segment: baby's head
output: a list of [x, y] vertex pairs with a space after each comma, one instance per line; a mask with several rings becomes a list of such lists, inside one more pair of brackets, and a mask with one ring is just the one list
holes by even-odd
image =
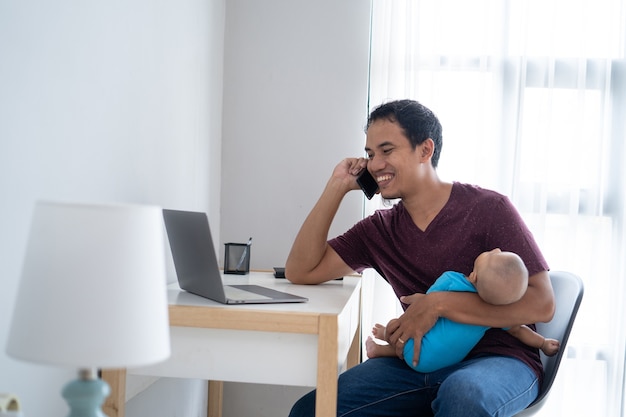
[[468, 279], [473, 283], [477, 290], [478, 295], [486, 302], [496, 305], [503, 305], [512, 303], [517, 301], [523, 296], [526, 291], [528, 283], [528, 271], [522, 260], [517, 254], [510, 252], [502, 252], [499, 248], [494, 250], [482, 253], [475, 259], [474, 268]]

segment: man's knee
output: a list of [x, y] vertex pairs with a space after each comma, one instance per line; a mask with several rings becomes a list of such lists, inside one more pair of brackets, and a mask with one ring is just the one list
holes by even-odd
[[481, 398], [484, 390], [482, 384], [478, 381], [474, 380], [473, 375], [464, 372], [461, 370], [452, 374], [446, 378], [440, 387], [439, 392], [448, 397], [461, 399], [466, 398], [470, 399], [477, 398]]
[[441, 385], [438, 391], [437, 396], [432, 404], [432, 408], [435, 415], [456, 416], [489, 416], [492, 414], [485, 408], [488, 402], [487, 397], [494, 392], [488, 389], [473, 378], [473, 376], [460, 370], [447, 377]]
[[461, 417], [472, 416], [511, 416], [522, 410], [537, 397], [538, 389], [537, 376], [524, 364], [516, 359], [499, 357], [488, 359], [480, 360], [453, 372], [442, 382], [432, 406], [435, 416]]

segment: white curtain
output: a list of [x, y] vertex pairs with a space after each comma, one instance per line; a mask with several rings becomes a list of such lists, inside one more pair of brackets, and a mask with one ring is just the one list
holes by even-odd
[[[567, 270], [580, 275], [585, 284], [585, 295], [555, 387], [541, 415], [596, 416], [623, 416], [625, 338], [626, 265], [625, 203], [626, 113], [626, 0], [373, 0], [372, 18], [370, 108], [392, 99], [413, 98], [428, 106], [438, 115], [443, 126], [444, 143], [438, 171], [442, 179], [473, 183], [509, 195], [529, 225], [553, 270]], [[376, 305], [388, 306], [387, 311], [371, 311], [364, 324], [366, 331], [371, 322], [383, 322], [397, 313], [394, 301], [380, 302], [380, 281], [368, 276], [365, 290], [377, 297]], [[366, 213], [378, 207], [380, 199], [366, 205]]]

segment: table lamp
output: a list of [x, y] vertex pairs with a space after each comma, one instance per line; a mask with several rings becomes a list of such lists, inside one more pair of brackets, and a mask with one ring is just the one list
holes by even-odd
[[34, 210], [19, 287], [7, 343], [7, 353], [16, 359], [78, 369], [79, 378], [65, 386], [62, 393], [70, 408], [70, 417], [105, 417], [100, 408], [111, 389], [97, 375], [98, 368], [121, 368], [151, 364], [166, 359], [170, 353], [162, 215], [161, 208], [135, 205], [103, 205], [48, 202], [38, 202]]

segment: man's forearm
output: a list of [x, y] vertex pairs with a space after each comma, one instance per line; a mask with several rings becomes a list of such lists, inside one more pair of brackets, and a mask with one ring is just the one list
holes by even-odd
[[547, 272], [542, 272], [530, 278], [527, 291], [520, 301], [509, 305], [496, 306], [483, 302], [476, 294], [458, 293], [451, 292], [447, 293], [436, 293], [441, 299], [438, 308], [442, 316], [456, 322], [494, 327], [510, 327], [516, 325], [550, 321], [554, 313], [554, 297]]
[[320, 198], [304, 222], [296, 237], [286, 262], [286, 277], [295, 283], [310, 283], [319, 282], [311, 274], [322, 261], [327, 251], [328, 232], [342, 200], [346, 192], [340, 181], [331, 178], [327, 184]]

